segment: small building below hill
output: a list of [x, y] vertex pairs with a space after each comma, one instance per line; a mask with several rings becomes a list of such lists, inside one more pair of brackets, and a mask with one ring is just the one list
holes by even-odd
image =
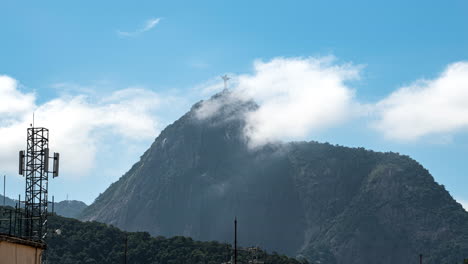
[[12, 236], [0, 234], [0, 264], [41, 264], [42, 255], [45, 248], [44, 244]]

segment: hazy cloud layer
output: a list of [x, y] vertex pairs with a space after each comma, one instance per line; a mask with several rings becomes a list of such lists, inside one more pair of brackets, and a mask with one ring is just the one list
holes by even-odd
[[161, 20], [161, 18], [152, 18], [148, 20], [147, 20], [142, 27], [134, 31], [122, 31], [118, 30], [117, 33], [120, 37], [133, 37], [141, 34], [145, 32], [149, 31], [155, 27]]
[[[246, 118], [247, 122], [245, 133], [253, 147], [269, 142], [281, 140], [295, 140], [306, 139], [312, 132], [336, 125], [359, 112], [359, 106], [354, 100], [354, 90], [346, 84], [348, 81], [358, 79], [360, 67], [349, 64], [338, 64], [333, 57], [322, 57], [320, 58], [276, 58], [270, 61], [255, 61], [253, 73], [238, 76], [231, 85], [233, 92], [233, 99], [247, 100], [252, 99], [259, 104], [258, 110], [247, 114]], [[199, 112], [199, 118], [205, 118], [216, 112], [221, 102], [206, 102]], [[221, 87], [221, 83], [215, 83], [203, 89], [211, 91]]]
[[[112, 138], [114, 143], [119, 139], [126, 140], [128, 147], [143, 140], [151, 140], [157, 135], [161, 126], [157, 118], [156, 111], [163, 103], [167, 103], [167, 98], [163, 98], [154, 92], [139, 88], [131, 88], [117, 91], [102, 99], [91, 98], [85, 95], [64, 96], [50, 100], [40, 105], [35, 105], [35, 95], [21, 92], [18, 88], [18, 82], [9, 77], [3, 76], [0, 80], [0, 105], [7, 105], [13, 102], [24, 107], [12, 107], [0, 109], [0, 143], [2, 147], [0, 153], [0, 168], [12, 173], [16, 172], [18, 151], [25, 148], [26, 129], [31, 123], [33, 110], [36, 117], [36, 126], [43, 126], [50, 129], [51, 137], [51, 150], [61, 153], [63, 168], [62, 172], [68, 176], [77, 176], [86, 174], [91, 169], [95, 167], [96, 154], [103, 141]], [[122, 146], [123, 152], [127, 148]]]
[[438, 78], [431, 80], [420, 80], [408, 86], [400, 88], [383, 100], [376, 104], [376, 109], [379, 119], [374, 123], [373, 127], [379, 131], [387, 138], [397, 140], [408, 141], [415, 140], [427, 135], [439, 134], [440, 135], [448, 135], [468, 128], [468, 62], [459, 62], [449, 65], [445, 70]]
[[[355, 98], [353, 89], [348, 82], [359, 78], [361, 67], [350, 64], [340, 64], [332, 57], [316, 58], [278, 58], [268, 61], [255, 61], [253, 73], [236, 76], [228, 83], [233, 95], [225, 100], [253, 100], [259, 104], [259, 108], [245, 116], [247, 123], [245, 133], [253, 147], [269, 142], [293, 140], [308, 140], [314, 132], [334, 126], [356, 117], [362, 116], [370, 110], [378, 117], [371, 126], [388, 138], [399, 140], [414, 140], [427, 135], [453, 133], [468, 128], [468, 62], [453, 63], [435, 80], [422, 80], [397, 90], [381, 101], [364, 107]], [[105, 96], [85, 93], [86, 87], [72, 88], [79, 91], [77, 96], [64, 94], [37, 106], [35, 93], [25, 93], [17, 81], [7, 76], [0, 76], [0, 162], [0, 166], [12, 172], [16, 171], [16, 152], [25, 146], [25, 130], [32, 120], [32, 112], [36, 111], [36, 124], [50, 128], [53, 135], [52, 148], [64, 157], [64, 167], [69, 169], [65, 172], [74, 175], [84, 174], [95, 166], [94, 161], [99, 147], [105, 139], [116, 137], [131, 143], [154, 139], [162, 127], [159, 118], [161, 106], [187, 106], [187, 100], [181, 97], [199, 98], [223, 89], [223, 81], [218, 77], [197, 87], [198, 93], [192, 91], [189, 95], [179, 95], [175, 97], [162, 96], [144, 88], [132, 88], [115, 91]], [[218, 111], [225, 101], [205, 101], [199, 112], [199, 118], [206, 118]], [[60, 89], [66, 88], [67, 84], [60, 84]]]

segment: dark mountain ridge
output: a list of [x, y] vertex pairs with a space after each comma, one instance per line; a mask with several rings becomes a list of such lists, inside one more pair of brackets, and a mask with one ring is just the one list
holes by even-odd
[[54, 212], [59, 215], [66, 217], [72, 218], [76, 218], [85, 210], [87, 206], [84, 202], [75, 200], [62, 200], [64, 201], [57, 202], [55, 203], [54, 208]]
[[[102, 221], [132, 231], [147, 231], [154, 235], [172, 236], [177, 235], [189, 236], [199, 240], [230, 241], [232, 237], [231, 222], [236, 215], [239, 220], [239, 236], [241, 244], [260, 246], [293, 256], [305, 256], [313, 263], [400, 263], [409, 263], [417, 260], [420, 253], [425, 255], [426, 263], [453, 263], [468, 256], [468, 214], [420, 164], [408, 157], [393, 153], [381, 153], [358, 148], [350, 148], [314, 142], [301, 142], [270, 144], [257, 148], [249, 148], [248, 140], [244, 135], [246, 113], [257, 108], [256, 103], [234, 99], [226, 90], [205, 102], [196, 103], [188, 113], [162, 131], [151, 146], [131, 169], [101, 195], [81, 215], [81, 219]], [[199, 114], [206, 103], [215, 105], [214, 114], [200, 119]]]
[[[62, 200], [64, 201], [56, 202], [54, 204], [54, 212], [59, 215], [66, 217], [75, 218], [77, 218], [87, 206], [84, 202], [75, 200]], [[8, 197], [5, 197], [5, 205], [13, 207], [17, 206], [18, 202], [18, 200], [16, 199], [12, 199]], [[3, 195], [0, 195], [0, 205], [3, 205]], [[52, 206], [50, 201], [48, 211], [52, 213]], [[24, 200], [21, 205], [24, 206]]]

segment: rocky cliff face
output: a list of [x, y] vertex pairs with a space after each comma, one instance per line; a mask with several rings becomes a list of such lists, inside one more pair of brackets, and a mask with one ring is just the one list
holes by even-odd
[[132, 231], [148, 231], [154, 235], [172, 236], [177, 235], [189, 236], [199, 240], [232, 241], [232, 221], [236, 215], [239, 222], [239, 240], [242, 245], [259, 245], [265, 248], [294, 256], [303, 254], [313, 263], [417, 263], [420, 252], [425, 255], [426, 263], [455, 262], [468, 256], [468, 214], [422, 166], [408, 157], [392, 153], [378, 153], [360, 148], [356, 149], [311, 142], [266, 145], [260, 148], [250, 149], [243, 132], [245, 124], [243, 115], [257, 107], [253, 102], [225, 100], [229, 94], [225, 92], [210, 99], [210, 103], [218, 103], [219, 108], [214, 115], [200, 119], [198, 113], [203, 103], [196, 104], [189, 112], [163, 131], [135, 165], [82, 213], [81, 219], [105, 222]]

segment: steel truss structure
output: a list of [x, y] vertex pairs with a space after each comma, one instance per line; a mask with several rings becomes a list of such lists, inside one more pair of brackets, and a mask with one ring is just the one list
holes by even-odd
[[25, 165], [24, 172], [26, 175], [25, 208], [26, 220], [24, 233], [25, 237], [34, 240], [44, 240], [47, 233], [48, 191], [48, 160], [49, 130], [45, 128], [37, 128], [33, 127], [27, 129], [27, 150], [25, 156]]
[[[23, 237], [27, 239], [44, 242], [47, 232], [48, 196], [49, 161], [49, 130], [42, 127], [32, 127], [27, 129], [27, 148], [26, 153], [20, 150], [19, 157], [19, 174], [26, 176], [26, 185], [24, 205], [25, 217], [25, 224]], [[59, 154], [54, 152], [53, 161], [53, 177], [58, 176], [59, 164]]]

